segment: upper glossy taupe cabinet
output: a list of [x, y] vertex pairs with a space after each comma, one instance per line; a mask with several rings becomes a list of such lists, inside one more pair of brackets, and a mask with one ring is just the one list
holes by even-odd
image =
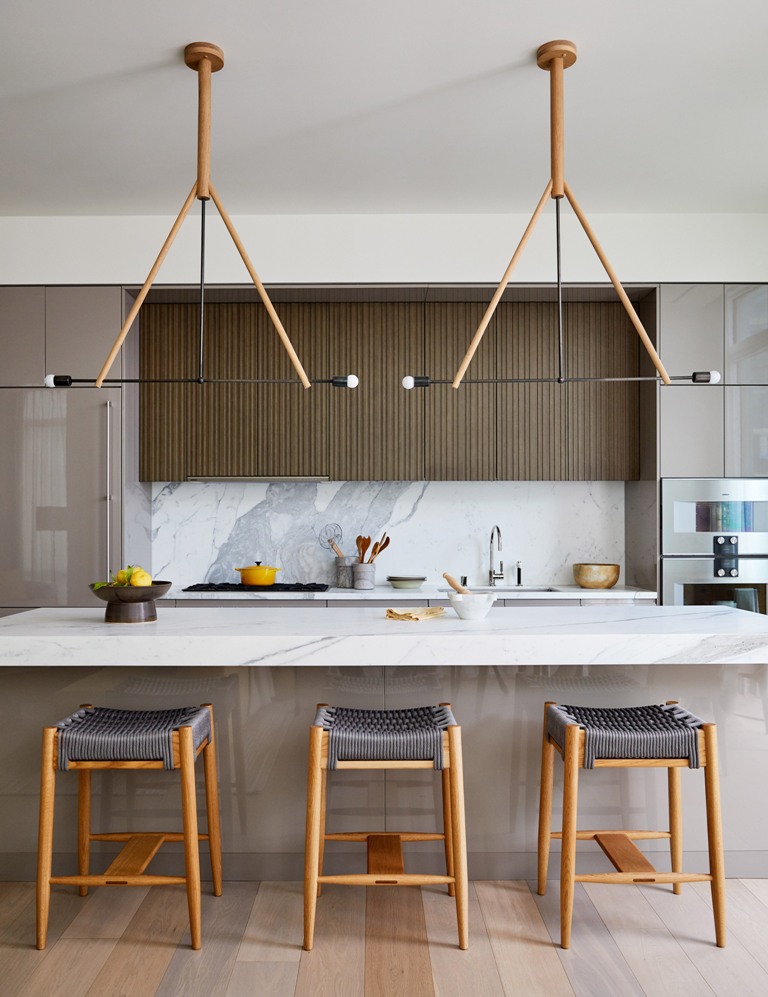
[[42, 386], [45, 373], [45, 289], [41, 287], [28, 287], [6, 286], [0, 288], [0, 386]]
[[[122, 289], [114, 286], [58, 286], [45, 288], [46, 332], [46, 374], [68, 374], [80, 378], [96, 378], [120, 330], [121, 324]], [[122, 369], [122, 354], [120, 354], [110, 372], [109, 377], [120, 378]]]
[[[209, 303], [205, 313], [205, 378], [286, 378], [289, 384], [211, 384], [143, 385], [141, 391], [141, 479], [148, 480], [299, 477], [338, 480], [624, 480], [639, 476], [638, 390], [636, 384], [486, 384], [470, 382], [495, 377], [552, 377], [557, 375], [556, 306], [550, 301], [504, 302], [498, 309], [459, 391], [445, 384], [405, 392], [400, 383], [407, 373], [451, 380], [485, 310], [485, 301], [327, 301], [280, 303], [279, 313], [311, 380], [355, 373], [361, 386], [353, 391], [317, 384], [305, 391], [300, 385], [260, 303]], [[639, 373], [638, 339], [620, 303], [596, 299], [565, 306], [567, 374], [622, 377]], [[148, 303], [141, 315], [141, 376], [196, 378], [198, 369], [198, 308], [192, 303]]]

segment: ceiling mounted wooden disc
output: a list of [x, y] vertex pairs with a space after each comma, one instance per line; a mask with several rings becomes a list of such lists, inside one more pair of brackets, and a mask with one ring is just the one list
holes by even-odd
[[204, 59], [209, 59], [211, 66], [211, 71], [216, 72], [222, 69], [224, 64], [224, 54], [222, 49], [213, 43], [203, 42], [196, 42], [186, 45], [184, 52], [184, 60], [186, 65], [190, 68], [197, 70], [200, 62]]
[[554, 40], [544, 44], [537, 49], [537, 64], [541, 69], [549, 70], [552, 60], [559, 57], [563, 58], [563, 68], [568, 68], [576, 62], [577, 58], [577, 49], [574, 42], [567, 40]]

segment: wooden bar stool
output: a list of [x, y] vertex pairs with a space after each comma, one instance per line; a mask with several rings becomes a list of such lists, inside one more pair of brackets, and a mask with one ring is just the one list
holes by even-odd
[[[199, 840], [209, 841], [214, 896], [222, 894], [221, 843], [213, 713], [211, 704], [196, 707], [156, 711], [134, 711], [85, 706], [54, 726], [43, 728], [37, 880], [37, 949], [45, 949], [51, 884], [78, 885], [83, 897], [90, 886], [124, 886], [186, 884], [192, 949], [201, 948], [201, 902]], [[90, 825], [92, 771], [117, 769], [180, 769], [183, 832], [132, 832], [92, 833]], [[55, 783], [57, 769], [78, 771], [78, 876], [52, 876], [52, 865]], [[163, 843], [184, 841], [185, 876], [162, 876], [143, 873]], [[125, 841], [124, 847], [102, 875], [89, 874], [90, 841]], [[198, 833], [194, 761], [203, 753], [208, 834]]]
[[[593, 708], [545, 704], [542, 757], [538, 846], [538, 894], [545, 895], [551, 838], [562, 838], [560, 888], [561, 946], [568, 949], [570, 942], [575, 882], [630, 884], [671, 883], [675, 893], [680, 893], [683, 882], [710, 881], [711, 887], [717, 947], [725, 947], [725, 886], [717, 750], [716, 729], [671, 701], [663, 705], [622, 708]], [[577, 830], [577, 807], [579, 768], [647, 767], [668, 769], [669, 830]], [[709, 873], [687, 873], [682, 870], [682, 825], [680, 768], [704, 768], [709, 864]], [[618, 871], [592, 874], [575, 874], [577, 840], [595, 840]], [[562, 833], [551, 832], [553, 772], [556, 751], [564, 758], [564, 781]], [[632, 839], [664, 839], [670, 840], [671, 872], [658, 872]]]
[[[449, 895], [455, 897], [460, 949], [468, 948], [468, 894], [461, 733], [448, 703], [437, 706], [389, 711], [348, 709], [320, 704], [314, 723], [310, 728], [304, 891], [304, 950], [312, 950], [317, 899], [324, 883], [364, 886], [405, 886], [447, 884]], [[371, 832], [325, 833], [326, 783], [328, 769], [436, 769], [442, 772], [443, 832]], [[325, 841], [365, 842], [367, 846], [367, 873], [327, 875], [322, 874]], [[428, 841], [444, 840], [446, 875], [411, 873], [404, 872], [402, 842]]]

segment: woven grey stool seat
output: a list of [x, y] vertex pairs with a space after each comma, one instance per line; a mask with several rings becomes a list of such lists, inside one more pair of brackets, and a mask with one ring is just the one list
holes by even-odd
[[[468, 948], [468, 897], [461, 732], [449, 704], [398, 710], [365, 710], [319, 704], [310, 732], [304, 896], [304, 949], [312, 949], [317, 899], [324, 883], [365, 886], [447, 884], [449, 896], [455, 896], [460, 949]], [[434, 832], [367, 832], [325, 833], [327, 771], [345, 769], [429, 769], [441, 771], [443, 830]], [[405, 873], [401, 842], [443, 840], [446, 860], [446, 875]], [[361, 842], [367, 845], [367, 872], [338, 875], [323, 875], [325, 841]]]
[[[680, 893], [683, 882], [708, 881], [711, 885], [717, 946], [725, 946], [725, 890], [717, 754], [716, 728], [674, 702], [659, 705], [613, 708], [546, 704], [544, 714], [538, 848], [538, 893], [544, 896], [551, 839], [562, 838], [560, 886], [561, 946], [568, 949], [570, 942], [575, 882], [623, 883], [671, 883], [675, 893]], [[668, 774], [669, 830], [577, 829], [578, 780], [580, 768], [666, 768]], [[683, 872], [682, 815], [680, 770], [684, 768], [704, 768], [709, 872], [691, 873]], [[593, 840], [600, 845], [616, 871], [581, 875], [575, 872], [577, 840]], [[671, 872], [658, 872], [633, 841], [638, 839], [670, 839]], [[551, 832], [554, 758], [559, 752], [564, 762], [562, 832]]]
[[[85, 705], [56, 724], [43, 729], [43, 744], [37, 886], [37, 948], [45, 948], [51, 884], [77, 885], [83, 897], [91, 886], [186, 884], [192, 947], [201, 948], [201, 915], [199, 842], [206, 839], [209, 843], [214, 895], [222, 895], [220, 823], [212, 706], [208, 705], [156, 711], [135, 711]], [[181, 777], [182, 832], [141, 832], [125, 831], [97, 833], [91, 832], [91, 771], [113, 769], [178, 769]], [[52, 876], [52, 854], [56, 770], [78, 770], [78, 874], [73, 876]], [[185, 875], [165, 876], [146, 874], [145, 870], [163, 843], [170, 841], [184, 841]], [[89, 874], [90, 844], [92, 840], [121, 842], [125, 845], [102, 875]], [[207, 833], [198, 833], [194, 762], [201, 753], [204, 761], [207, 820]]]

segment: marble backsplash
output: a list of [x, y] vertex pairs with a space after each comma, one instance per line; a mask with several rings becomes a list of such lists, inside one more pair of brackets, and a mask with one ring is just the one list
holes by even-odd
[[159, 483], [151, 485], [151, 561], [153, 576], [172, 580], [177, 588], [199, 582], [240, 581], [234, 568], [258, 562], [281, 567], [278, 582], [335, 582], [334, 554], [320, 546], [319, 537], [325, 524], [338, 523], [343, 531], [342, 550], [354, 554], [356, 534], [370, 535], [375, 540], [387, 531], [392, 543], [377, 561], [377, 581], [384, 583], [388, 574], [425, 575], [429, 582], [439, 582], [444, 571], [467, 576], [470, 584], [487, 584], [490, 531], [497, 523], [504, 537], [502, 554], [507, 580], [514, 584], [516, 561], [522, 561], [523, 584], [573, 584], [571, 564], [582, 560], [621, 563], [624, 578], [624, 482], [391, 482], [256, 483], [239, 481]]

